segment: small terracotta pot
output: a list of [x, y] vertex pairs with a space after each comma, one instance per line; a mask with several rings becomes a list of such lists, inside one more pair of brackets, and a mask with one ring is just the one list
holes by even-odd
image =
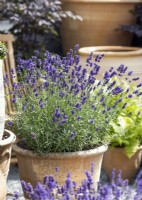
[[11, 152], [12, 146], [16, 139], [16, 137], [11, 131], [5, 130], [4, 133], [4, 139], [0, 141], [0, 200], [5, 200], [6, 198], [6, 180], [8, 175], [10, 162], [11, 154]]
[[[104, 56], [101, 60], [99, 64], [101, 67], [97, 76], [98, 79], [102, 79], [105, 72], [109, 70], [111, 66], [115, 68], [115, 70], [122, 64], [123, 64], [128, 67], [128, 68], [127, 72], [132, 71], [133, 71], [133, 77], [140, 77], [141, 81], [142, 79], [142, 69], [141, 65], [142, 61], [142, 49], [140, 48], [131, 47], [121, 46], [91, 46], [93, 47], [88, 47], [80, 48], [79, 50], [79, 54], [81, 58], [81, 62], [85, 68], [85, 66], [87, 57], [89, 56], [92, 51], [93, 53], [93, 58], [94, 58], [99, 54], [104, 54]], [[91, 69], [90, 67], [88, 70]]]
[[[97, 182], [99, 181], [100, 175], [101, 166], [104, 152], [107, 150], [107, 146], [102, 146], [98, 148], [86, 151], [82, 151], [70, 153], [53, 153], [45, 154], [40, 156], [31, 152], [32, 151], [25, 150], [21, 148], [14, 144], [13, 148], [16, 153], [16, 154], [18, 161], [20, 177], [21, 180], [25, 180], [26, 182], [30, 182], [34, 187], [38, 181], [43, 181], [43, 177], [47, 175], [51, 175], [52, 174], [57, 180], [60, 185], [64, 185], [68, 172], [71, 172], [72, 176], [72, 180], [77, 182], [77, 185], [80, 185], [83, 179], [86, 178], [85, 174], [85, 170], [89, 170], [90, 172], [91, 167], [91, 163], [95, 163], [94, 177], [94, 181]], [[57, 176], [56, 169], [57, 166], [59, 171]]]
[[124, 149], [120, 147], [108, 148], [108, 150], [104, 153], [103, 164], [102, 162], [102, 167], [108, 176], [111, 181], [112, 172], [113, 168], [114, 170], [115, 168], [118, 173], [118, 170], [122, 170], [122, 175], [123, 179], [127, 179], [130, 181], [131, 181], [135, 178], [136, 174], [138, 171], [139, 170], [142, 159], [142, 145], [139, 150], [130, 158], [125, 154]]

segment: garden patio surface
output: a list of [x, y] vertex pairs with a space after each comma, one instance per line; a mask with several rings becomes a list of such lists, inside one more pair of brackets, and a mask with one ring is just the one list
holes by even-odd
[[[12, 196], [11, 196], [14, 192], [18, 192], [19, 196], [18, 200], [25, 200], [24, 196], [23, 195], [22, 189], [19, 177], [18, 168], [18, 166], [12, 166], [14, 165], [10, 166], [10, 169], [7, 182], [7, 189], [8, 195], [7, 200], [13, 200]], [[106, 175], [102, 169], [101, 174], [101, 183], [107, 183], [108, 181], [108, 179]], [[131, 200], [130, 196], [128, 200]], [[131, 185], [130, 188], [132, 189]]]

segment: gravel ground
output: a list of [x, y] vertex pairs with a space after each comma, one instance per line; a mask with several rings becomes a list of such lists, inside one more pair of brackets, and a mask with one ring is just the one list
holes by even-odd
[[16, 166], [11, 166], [10, 169], [7, 182], [7, 191], [9, 195], [8, 197], [7, 196], [7, 200], [12, 200], [12, 196], [11, 198], [10, 194], [14, 194], [12, 193], [17, 192], [19, 193], [19, 200], [24, 200], [25, 198], [23, 197], [23, 193], [21, 185], [19, 176], [18, 171], [18, 167]]

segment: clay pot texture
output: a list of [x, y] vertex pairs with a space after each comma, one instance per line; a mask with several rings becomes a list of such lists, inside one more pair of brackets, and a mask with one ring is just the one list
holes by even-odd
[[10, 162], [11, 154], [11, 152], [12, 146], [16, 139], [16, 137], [11, 131], [5, 130], [4, 133], [4, 139], [0, 141], [0, 200], [2, 200], [6, 199], [6, 180], [8, 175]]
[[129, 179], [127, 180], [132, 181], [135, 177], [140, 167], [140, 166], [142, 159], [142, 145], [141, 148], [130, 158], [125, 154], [124, 149], [120, 147], [108, 148], [108, 150], [104, 153], [103, 164], [102, 162], [102, 167], [108, 176], [111, 181], [112, 172], [113, 168], [114, 170], [115, 168], [118, 173], [118, 170], [122, 170], [122, 177], [125, 179]]
[[4, 131], [4, 127], [5, 115], [5, 105], [4, 90], [3, 79], [2, 64], [3, 61], [0, 59], [0, 140], [2, 140], [3, 135]]
[[[17, 158], [18, 160], [20, 179], [31, 183], [34, 187], [38, 181], [43, 181], [43, 177], [47, 175], [53, 175], [57, 180], [60, 185], [64, 185], [68, 172], [70, 172], [72, 176], [71, 176], [73, 181], [76, 181], [79, 186], [80, 184], [84, 178], [86, 178], [85, 174], [85, 170], [89, 170], [90, 172], [91, 167], [91, 163], [95, 163], [94, 178], [95, 182], [98, 182], [100, 177], [100, 173], [103, 156], [104, 152], [107, 150], [107, 146], [102, 146], [98, 148], [86, 151], [82, 151], [70, 153], [52, 153], [41, 155], [42, 156], [32, 153], [31, 151], [25, 150], [21, 148], [14, 144], [13, 148], [16, 153]], [[56, 168], [58, 168], [58, 173], [57, 175]]]
[[99, 64], [101, 67], [101, 68], [97, 77], [98, 79], [102, 79], [103, 75], [105, 72], [105, 71], [110, 69], [110, 67], [114, 67], [116, 69], [122, 64], [123, 64], [128, 67], [127, 73], [129, 71], [133, 71], [133, 77], [140, 77], [140, 80], [138, 81], [142, 80], [142, 49], [140, 48], [131, 47], [119, 46], [96, 46], [93, 47], [88, 47], [80, 48], [79, 50], [79, 54], [81, 58], [81, 62], [85, 67], [87, 57], [88, 57], [91, 52], [93, 52], [94, 59], [98, 54], [104, 54], [104, 56], [100, 62]]
[[7, 189], [6, 188], [6, 180], [1, 171], [0, 172], [0, 200], [6, 200]]
[[91, 45], [99, 46], [106, 45], [104, 46], [117, 45], [130, 46], [131, 42], [132, 34], [128, 33], [129, 32], [116, 31], [121, 25], [128, 24], [135, 24], [135, 19], [130, 10], [133, 10], [136, 5], [142, 1], [140, 0], [62, 0], [63, 6], [63, 10], [70, 10], [81, 16], [83, 19], [83, 21], [75, 20], [68, 18], [63, 20], [61, 30], [62, 43], [63, 47], [64, 54], [75, 46], [75, 44], [79, 44], [80, 47], [93, 46]]

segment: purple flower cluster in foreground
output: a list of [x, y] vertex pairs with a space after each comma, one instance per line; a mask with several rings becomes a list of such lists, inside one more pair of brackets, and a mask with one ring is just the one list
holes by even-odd
[[[71, 174], [69, 173], [66, 178], [65, 183], [63, 186], [59, 186], [57, 182], [54, 178], [53, 176], [46, 176], [43, 181], [43, 183], [38, 182], [35, 188], [34, 189], [30, 183], [25, 183], [24, 181], [20, 182], [22, 183], [23, 190], [24, 192], [30, 200], [76, 200], [129, 200], [142, 200], [142, 171], [139, 172], [132, 190], [128, 184], [128, 180], [122, 180], [121, 176], [121, 172], [120, 170], [117, 177], [115, 177], [115, 170], [113, 170], [112, 173], [112, 179], [111, 183], [103, 185], [100, 184], [102, 183], [98, 183], [98, 188], [96, 192], [96, 190], [93, 181], [92, 176], [90, 172], [86, 171], [86, 179], [83, 180], [81, 186], [77, 186], [77, 184], [71, 180]], [[19, 199], [18, 198], [18, 193], [15, 193], [13, 200]]]

